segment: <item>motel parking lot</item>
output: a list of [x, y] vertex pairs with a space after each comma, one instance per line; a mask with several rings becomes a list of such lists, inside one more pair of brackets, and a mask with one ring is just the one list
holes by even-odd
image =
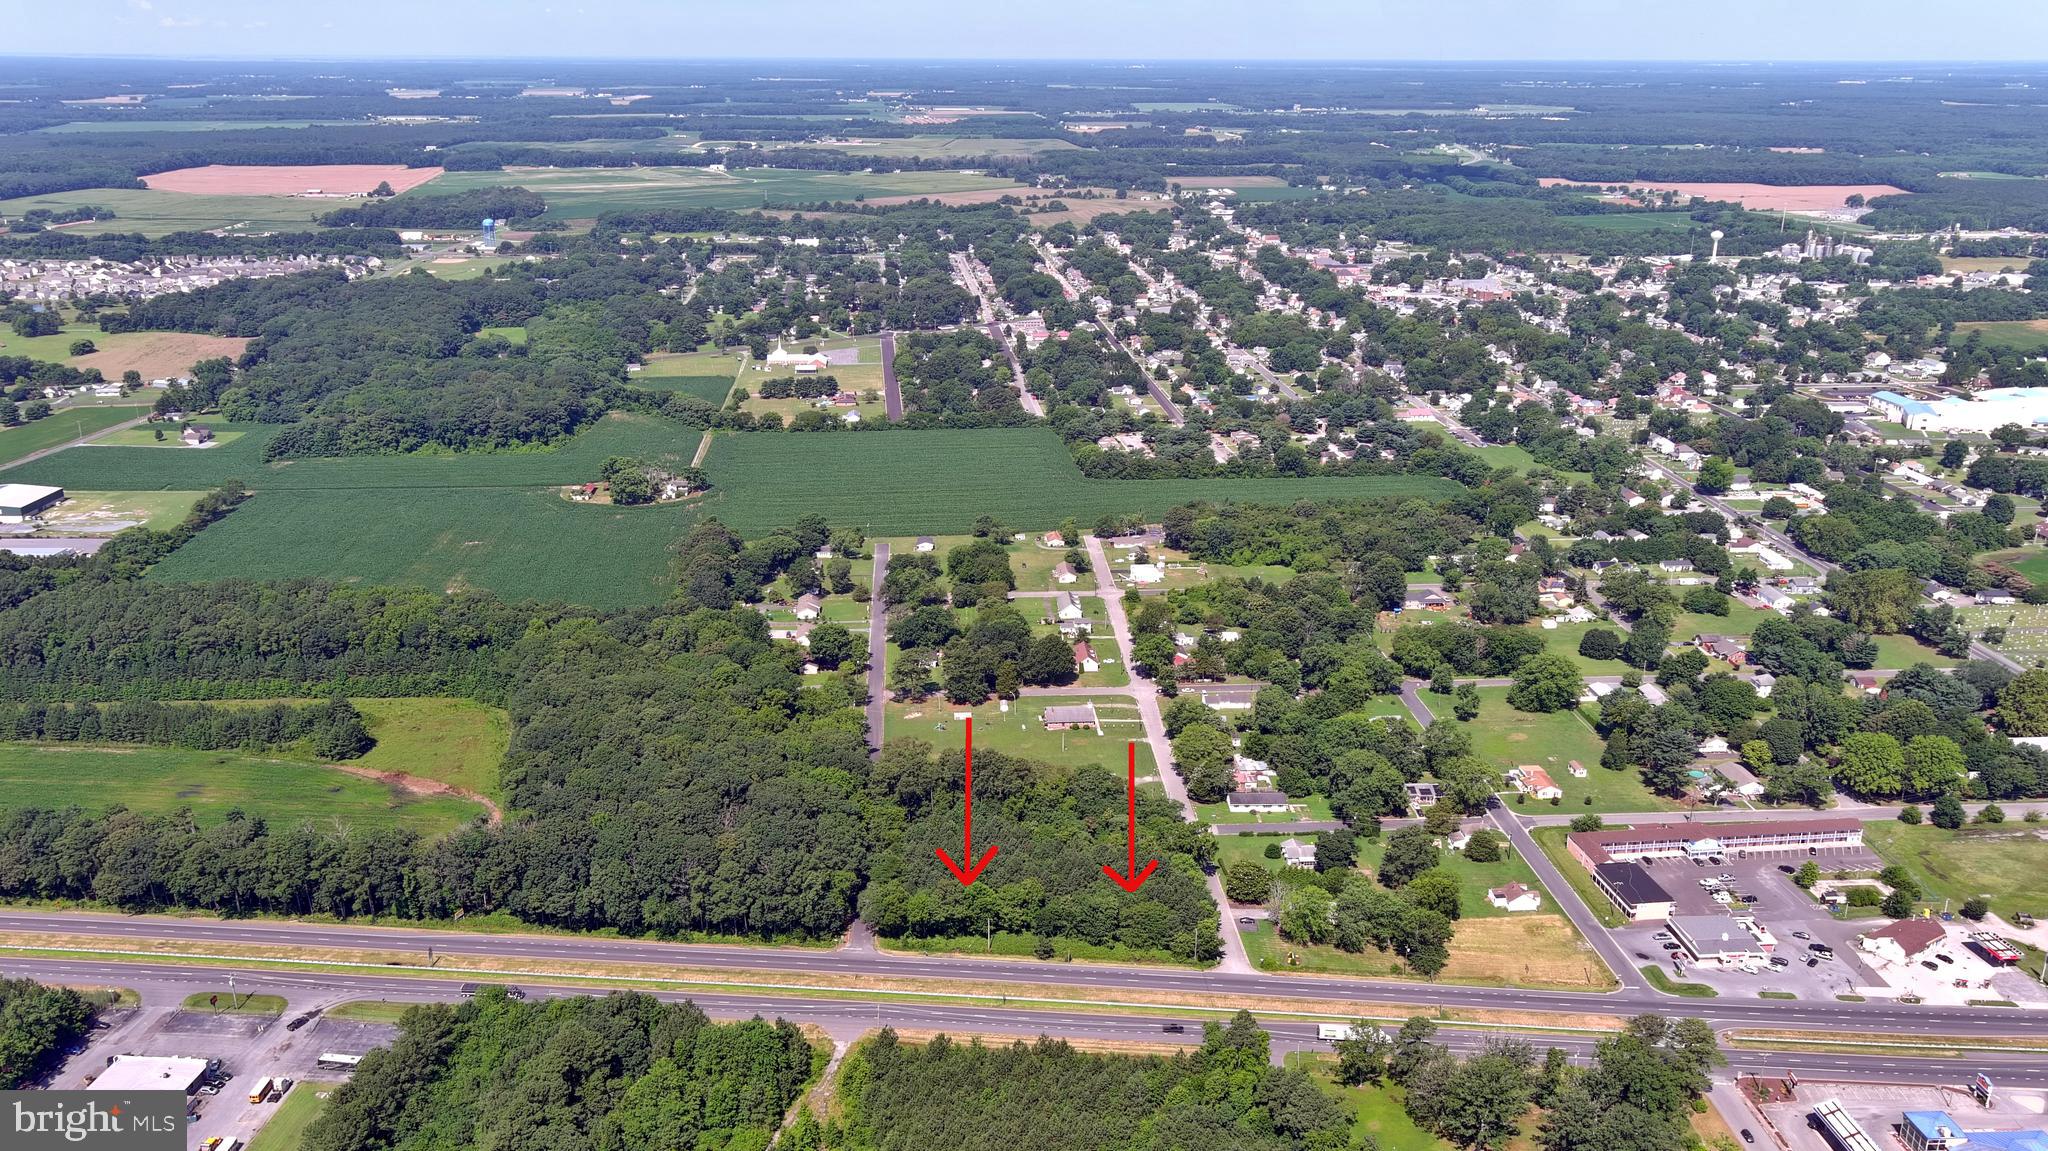
[[[1757, 973], [1694, 964], [1682, 957], [1675, 968], [1671, 956], [1656, 935], [1669, 932], [1663, 922], [1647, 921], [1612, 931], [1639, 964], [1646, 957], [1675, 979], [1709, 985], [1724, 995], [1754, 996], [1762, 992], [1788, 993], [1807, 1000], [1826, 1000], [1878, 982], [1856, 949], [1855, 936], [1886, 921], [1869, 919], [1839, 919], [1792, 882], [1792, 872], [1811, 857], [1826, 871], [1881, 869], [1883, 861], [1869, 848], [1821, 849], [1813, 856], [1806, 849], [1754, 850], [1723, 855], [1719, 864], [1677, 857], [1641, 860], [1642, 866], [1673, 896], [1675, 916], [1724, 916], [1736, 913], [1753, 915], [1776, 939], [1773, 955], [1791, 959], [1790, 967], [1768, 967]], [[1755, 896], [1755, 903], [1717, 903], [1702, 882], [1726, 874], [1733, 878], [1717, 885], [1731, 892]], [[1815, 943], [1832, 947], [1835, 957], [1807, 965]]]

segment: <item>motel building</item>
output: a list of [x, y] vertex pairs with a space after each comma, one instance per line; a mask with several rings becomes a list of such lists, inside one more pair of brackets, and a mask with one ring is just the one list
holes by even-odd
[[1671, 858], [1694, 859], [1762, 853], [1813, 855], [1859, 848], [1863, 845], [1863, 825], [1854, 818], [1834, 817], [1793, 820], [1711, 823], [1647, 824], [1639, 827], [1574, 833], [1567, 838], [1571, 855], [1591, 871], [1601, 864]]

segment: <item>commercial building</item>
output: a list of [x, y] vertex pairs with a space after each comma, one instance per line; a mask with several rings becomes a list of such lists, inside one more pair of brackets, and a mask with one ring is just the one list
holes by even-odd
[[1638, 827], [1573, 833], [1567, 840], [1572, 856], [1590, 869], [1604, 863], [1660, 858], [1700, 858], [1744, 852], [1797, 852], [1809, 854], [1862, 847], [1863, 825], [1850, 817], [1818, 817], [1809, 819], [1705, 823], [1656, 823]]
[[89, 1086], [88, 1090], [129, 1092], [174, 1090], [190, 1094], [207, 1072], [207, 1061], [199, 1058], [118, 1055]]
[[1592, 867], [1595, 884], [1632, 921], [1668, 919], [1672, 913], [1675, 901], [1669, 892], [1639, 864], [1624, 862], [1605, 862]]
[[1897, 1130], [1901, 1141], [1909, 1151], [1957, 1151], [1964, 1147], [1989, 1151], [2048, 1151], [2048, 1133], [2037, 1129], [2017, 1130], [1965, 1130], [1957, 1120], [1945, 1111], [1906, 1111]]
[[1680, 915], [1667, 918], [1666, 927], [1694, 963], [1724, 968], [1758, 967], [1767, 962], [1776, 940], [1752, 918], [1710, 915]]
[[0, 485], [0, 523], [18, 523], [26, 521], [62, 501], [65, 495], [63, 488], [13, 483]]
[[1868, 953], [1896, 965], [1903, 965], [1913, 961], [1945, 942], [1946, 934], [1941, 922], [1928, 918], [1907, 918], [1858, 936], [1859, 946]]
[[1888, 390], [1872, 394], [1868, 401], [1872, 413], [1911, 430], [1948, 433], [1986, 432], [2010, 423], [2026, 428], [2048, 424], [2048, 388], [2040, 387], [1989, 388], [1966, 397], [1948, 397], [1930, 401], [1913, 399]]
[[1045, 730], [1061, 730], [1088, 729], [1100, 734], [1101, 730], [1098, 716], [1093, 702], [1076, 705], [1056, 705], [1047, 707], [1042, 715], [1042, 724]]

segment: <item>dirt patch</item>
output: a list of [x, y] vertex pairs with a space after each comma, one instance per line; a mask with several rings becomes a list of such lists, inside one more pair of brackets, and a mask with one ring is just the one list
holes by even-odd
[[347, 764], [334, 763], [325, 766], [362, 778], [373, 780], [410, 795], [455, 796], [477, 803], [486, 809], [489, 823], [495, 827], [503, 823], [503, 813], [496, 803], [483, 795], [439, 781], [395, 772], [383, 772]]
[[1861, 194], [1868, 200], [1882, 196], [1905, 194], [1905, 190], [1889, 185], [1831, 185], [1775, 186], [1751, 183], [1697, 183], [1641, 181], [1588, 182], [1544, 177], [1539, 182], [1544, 186], [1604, 187], [1624, 185], [1642, 191], [1657, 192], [1670, 191], [1684, 197], [1697, 196], [1713, 201], [1737, 202], [1752, 210], [1806, 212], [1843, 211], [1848, 195]]
[[412, 168], [400, 165], [340, 164], [336, 165], [214, 165], [168, 171], [143, 177], [146, 188], [201, 195], [262, 195], [293, 196], [316, 190], [329, 195], [365, 195], [385, 181], [399, 194], [429, 182], [444, 173], [440, 167]]
[[126, 371], [135, 370], [146, 380], [187, 375], [197, 361], [218, 357], [238, 358], [250, 342], [247, 338], [225, 337], [185, 333], [149, 332], [106, 337], [110, 346], [88, 355], [72, 359], [69, 364], [80, 369], [98, 368], [106, 379], [118, 381]]

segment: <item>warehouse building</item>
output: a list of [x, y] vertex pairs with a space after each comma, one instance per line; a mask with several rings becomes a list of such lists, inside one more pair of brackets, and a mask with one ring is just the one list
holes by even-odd
[[22, 523], [34, 517], [65, 499], [63, 488], [11, 483], [0, 485], [0, 523]]
[[1941, 433], [1986, 432], [2010, 423], [2029, 428], [2048, 424], [2048, 388], [2036, 387], [1990, 388], [1967, 396], [1956, 396], [1933, 400], [1918, 400], [1890, 391], [1878, 391], [1869, 397], [1868, 404], [1873, 414], [1912, 430]]

